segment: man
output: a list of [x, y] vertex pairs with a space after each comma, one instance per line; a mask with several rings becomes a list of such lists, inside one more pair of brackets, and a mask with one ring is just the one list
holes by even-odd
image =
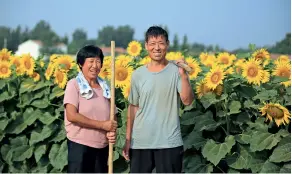
[[[129, 102], [126, 141], [123, 153], [126, 160], [130, 160], [130, 173], [151, 173], [155, 167], [157, 172], [170, 173], [178, 173], [182, 171], [183, 151], [183, 143], [180, 128], [179, 117], [180, 99], [184, 105], [190, 105], [194, 99], [194, 95], [186, 72], [181, 68], [166, 59], [166, 55], [169, 45], [168, 35], [166, 31], [160, 27], [156, 26], [152, 26], [147, 30], [145, 38], [145, 47], [152, 62], [137, 69], [132, 76], [129, 98]], [[177, 62], [184, 62], [182, 59]]]

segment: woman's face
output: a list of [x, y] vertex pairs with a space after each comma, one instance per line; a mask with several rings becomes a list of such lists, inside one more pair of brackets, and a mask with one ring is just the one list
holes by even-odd
[[98, 75], [102, 66], [102, 65], [101, 61], [99, 57], [95, 57], [93, 58], [86, 58], [84, 63], [82, 67], [82, 72], [86, 78], [93, 79], [97, 78]]

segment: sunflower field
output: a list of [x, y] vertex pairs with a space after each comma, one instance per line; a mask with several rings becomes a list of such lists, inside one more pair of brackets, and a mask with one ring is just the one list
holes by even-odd
[[[244, 172], [253, 173], [291, 173], [291, 126], [290, 122], [291, 102], [291, 61], [288, 56], [283, 55], [274, 60], [264, 48], [256, 50], [251, 47], [250, 53], [239, 54], [235, 55], [227, 52], [222, 52], [214, 54], [202, 53], [197, 57], [193, 57], [180, 52], [169, 52], [166, 57], [169, 60], [176, 60], [183, 57], [194, 70], [189, 76], [196, 97], [192, 105], [180, 108], [181, 129], [184, 142], [184, 173], [221, 173], [225, 172], [236, 173]], [[67, 81], [76, 76], [79, 70], [74, 59], [67, 55], [51, 55], [50, 60], [34, 59], [28, 54], [17, 56], [13, 55], [9, 50], [3, 49], [0, 53], [0, 136], [1, 147], [0, 172], [42, 172], [47, 173], [66, 172], [67, 162], [67, 150], [66, 133], [64, 129], [64, 120], [63, 96]], [[118, 108], [118, 122], [117, 139], [114, 149], [114, 172], [126, 174], [129, 170], [129, 166], [122, 156], [122, 150], [125, 140], [126, 128], [127, 98], [130, 91], [131, 75], [135, 69], [151, 62], [140, 42], [132, 41], [127, 47], [127, 54], [117, 55], [115, 65], [116, 104]], [[111, 59], [108, 55], [105, 59], [99, 76], [110, 81], [111, 75]]]

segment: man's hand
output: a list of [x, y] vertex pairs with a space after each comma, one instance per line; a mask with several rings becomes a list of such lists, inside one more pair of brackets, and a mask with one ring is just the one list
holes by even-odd
[[106, 137], [108, 138], [109, 142], [109, 143], [114, 144], [116, 140], [116, 132], [107, 132]]
[[128, 161], [130, 160], [129, 155], [130, 145], [130, 141], [128, 140], [126, 140], [123, 150], [123, 154], [124, 158]]
[[[188, 75], [184, 69], [185, 68], [179, 67], [179, 73], [181, 77], [188, 77]], [[183, 58], [179, 59], [175, 61], [177, 65], [178, 64], [179, 65], [183, 63], [186, 64], [187, 64]]]

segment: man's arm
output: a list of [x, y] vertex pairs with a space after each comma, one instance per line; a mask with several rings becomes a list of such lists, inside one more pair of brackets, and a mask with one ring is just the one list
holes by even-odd
[[127, 119], [127, 123], [126, 138], [126, 142], [130, 142], [131, 141], [131, 137], [133, 125], [136, 113], [139, 107], [134, 105], [130, 104], [128, 108]]
[[189, 81], [188, 76], [186, 73], [182, 73], [184, 74], [181, 74], [181, 86], [182, 84], [181, 88], [180, 97], [181, 99], [183, 104], [186, 105], [191, 105], [194, 99], [194, 95], [193, 90]]

